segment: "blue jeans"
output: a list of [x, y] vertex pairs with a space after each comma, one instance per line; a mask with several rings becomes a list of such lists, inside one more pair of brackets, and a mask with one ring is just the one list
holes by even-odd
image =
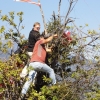
[[52, 84], [56, 84], [56, 80], [54, 70], [51, 68], [46, 64], [39, 62], [33, 62], [28, 65], [30, 66], [35, 70], [32, 70], [29, 72], [28, 79], [24, 85], [21, 92], [22, 94], [26, 94], [31, 83], [34, 79], [37, 73], [36, 71], [41, 71], [46, 72], [50, 75], [49, 76], [52, 80]]

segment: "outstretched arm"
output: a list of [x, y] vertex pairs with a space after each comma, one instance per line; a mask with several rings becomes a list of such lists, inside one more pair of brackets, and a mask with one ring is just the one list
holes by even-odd
[[57, 34], [55, 34], [53, 35], [48, 38], [43, 40], [43, 44], [45, 44], [51, 41], [52, 41], [53, 38], [57, 37]]

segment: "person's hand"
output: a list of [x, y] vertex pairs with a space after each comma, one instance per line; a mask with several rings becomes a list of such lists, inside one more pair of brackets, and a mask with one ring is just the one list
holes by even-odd
[[55, 44], [52, 44], [49, 48], [53, 49], [55, 46]]
[[53, 35], [54, 39], [55, 38], [59, 36], [56, 34]]

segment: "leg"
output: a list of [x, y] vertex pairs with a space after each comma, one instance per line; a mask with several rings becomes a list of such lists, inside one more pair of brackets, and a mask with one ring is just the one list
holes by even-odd
[[52, 84], [56, 84], [56, 80], [54, 70], [51, 68], [46, 64], [38, 62], [32, 62], [34, 63], [30, 63], [29, 66], [31, 66], [35, 69], [33, 70], [46, 72], [50, 75], [49, 76], [52, 80]]
[[52, 84], [56, 84], [56, 80], [54, 70], [46, 64], [43, 64], [42, 70], [48, 73], [50, 78], [52, 79]]
[[28, 69], [30, 59], [32, 55], [32, 52], [27, 52], [27, 53], [29, 57], [27, 63], [24, 68], [23, 67], [21, 74], [20, 72], [20, 77], [23, 78], [28, 74], [27, 71], [27, 67]]
[[36, 75], [36, 71], [32, 70], [29, 72], [29, 74], [28, 79], [24, 85], [21, 92], [22, 94], [26, 94], [32, 81], [33, 80], [35, 75]]

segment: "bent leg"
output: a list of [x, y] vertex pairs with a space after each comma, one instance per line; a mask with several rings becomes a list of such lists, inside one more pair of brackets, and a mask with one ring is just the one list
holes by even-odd
[[27, 71], [28, 73], [27, 69], [29, 65], [29, 62], [33, 52], [27, 52], [27, 53], [29, 57], [29, 58], [26, 65], [25, 66], [22, 70], [21, 74], [20, 72], [20, 77], [23, 78], [28, 74]]
[[53, 69], [46, 64], [43, 64], [43, 66], [42, 70], [48, 73], [50, 78], [52, 79], [52, 84], [56, 84], [56, 79], [55, 74]]
[[32, 70], [29, 72], [28, 78], [23, 87], [21, 92], [22, 94], [26, 94], [32, 81], [33, 80], [36, 73], [36, 71]]
[[50, 75], [49, 76], [52, 80], [52, 84], [56, 84], [56, 80], [54, 70], [51, 68], [46, 64], [38, 62], [33, 62], [35, 63], [30, 63], [29, 67], [30, 66], [31, 66], [35, 69], [33, 70], [46, 72]]

